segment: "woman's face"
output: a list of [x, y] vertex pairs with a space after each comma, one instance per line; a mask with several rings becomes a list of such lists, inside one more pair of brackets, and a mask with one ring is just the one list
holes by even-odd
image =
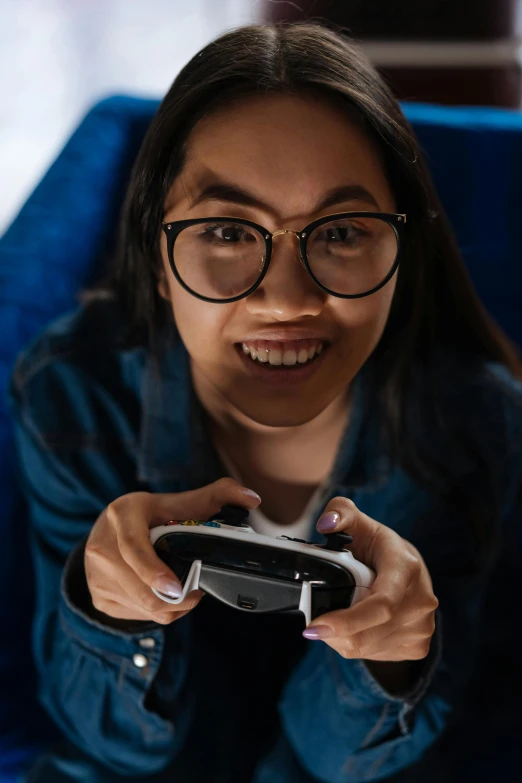
[[[283, 233], [274, 238], [270, 267], [260, 286], [247, 297], [229, 304], [209, 303], [195, 298], [179, 285], [169, 266], [165, 236], [162, 232], [163, 275], [159, 292], [171, 302], [177, 328], [189, 353], [196, 388], [204, 388], [216, 402], [264, 426], [295, 426], [312, 420], [348, 389], [351, 381], [376, 347], [386, 324], [396, 284], [396, 275], [374, 295], [350, 300], [328, 295], [315, 284], [300, 261], [297, 237]], [[164, 221], [224, 216], [252, 220], [272, 232], [281, 229], [300, 229], [321, 216], [347, 211], [396, 212], [396, 207], [377, 152], [365, 135], [341, 110], [317, 98], [276, 95], [254, 96], [201, 120], [190, 136], [186, 165], [169, 192], [165, 205]], [[316, 354], [309, 364], [285, 365], [271, 364], [311, 355], [315, 346]], [[352, 192], [340, 193], [325, 206], [320, 204], [336, 190], [350, 186]]]

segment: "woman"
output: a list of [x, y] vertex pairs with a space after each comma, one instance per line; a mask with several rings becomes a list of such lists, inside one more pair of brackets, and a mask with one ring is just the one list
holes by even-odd
[[[522, 473], [522, 369], [516, 350], [485, 312], [473, 290], [407, 122], [386, 86], [357, 48], [337, 33], [311, 23], [285, 27], [249, 26], [225, 34], [198, 53], [177, 77], [155, 116], [135, 163], [122, 216], [119, 250], [107, 290], [49, 328], [20, 358], [11, 384], [20, 461], [31, 512], [37, 587], [35, 646], [43, 702], [65, 736], [34, 768], [29, 780], [154, 780], [295, 783], [418, 779], [421, 762], [441, 781], [438, 741], [460, 713], [479, 649], [492, 629], [479, 623], [492, 582], [511, 540]], [[149, 542], [149, 528], [175, 518], [209, 517], [226, 502], [247, 507], [256, 531], [307, 538], [338, 529], [353, 534], [353, 555], [378, 573], [371, 595], [357, 606], [318, 617], [303, 631], [302, 616], [251, 616], [195, 592], [176, 608], [154, 596], [151, 588], [179, 596], [180, 581], [156, 556]]]

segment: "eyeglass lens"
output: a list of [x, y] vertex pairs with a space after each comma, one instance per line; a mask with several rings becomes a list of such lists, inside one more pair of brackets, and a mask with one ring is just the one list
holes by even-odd
[[[201, 296], [218, 299], [225, 299], [240, 296], [255, 284], [262, 272], [265, 260], [265, 241], [263, 235], [252, 227], [238, 223], [209, 221], [185, 227], [177, 237], [174, 245], [173, 256], [178, 273], [186, 285]], [[387, 276], [396, 260], [398, 249], [397, 236], [392, 226], [383, 220], [369, 217], [348, 217], [321, 224], [312, 231], [307, 242], [307, 260], [313, 275], [325, 287], [338, 294], [353, 295], [365, 293], [378, 285]]]

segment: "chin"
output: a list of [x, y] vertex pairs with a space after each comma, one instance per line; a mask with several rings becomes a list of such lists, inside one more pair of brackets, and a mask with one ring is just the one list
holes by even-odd
[[244, 415], [259, 425], [271, 427], [293, 427], [303, 425], [313, 420], [329, 405], [327, 400], [322, 406], [316, 403], [313, 407], [308, 404], [297, 405], [295, 400], [291, 402], [282, 400], [276, 401], [272, 399], [256, 400], [251, 399], [247, 400], [231, 400], [232, 404]]

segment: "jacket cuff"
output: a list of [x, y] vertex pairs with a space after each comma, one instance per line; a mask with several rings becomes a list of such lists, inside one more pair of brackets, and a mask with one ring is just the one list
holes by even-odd
[[129, 658], [134, 664], [135, 668], [153, 677], [160, 664], [165, 638], [164, 628], [156, 623], [127, 620], [118, 620], [108, 616], [105, 623], [105, 616], [94, 608], [85, 575], [84, 559], [86, 536], [69, 555], [64, 568], [60, 585], [61, 597], [59, 612], [60, 621], [65, 632], [81, 644], [102, 655], [109, 653]]
[[335, 668], [338, 685], [342, 691], [349, 693], [363, 703], [374, 705], [385, 703], [395, 704], [398, 709], [399, 726], [402, 734], [408, 734], [411, 730], [411, 722], [413, 718], [413, 709], [423, 697], [432, 682], [442, 655], [442, 621], [440, 610], [437, 608], [435, 615], [435, 630], [431, 640], [430, 648], [427, 656], [423, 659], [415, 681], [404, 692], [392, 694], [385, 689], [371, 673], [362, 659], [346, 659], [331, 650], [335, 658]]

